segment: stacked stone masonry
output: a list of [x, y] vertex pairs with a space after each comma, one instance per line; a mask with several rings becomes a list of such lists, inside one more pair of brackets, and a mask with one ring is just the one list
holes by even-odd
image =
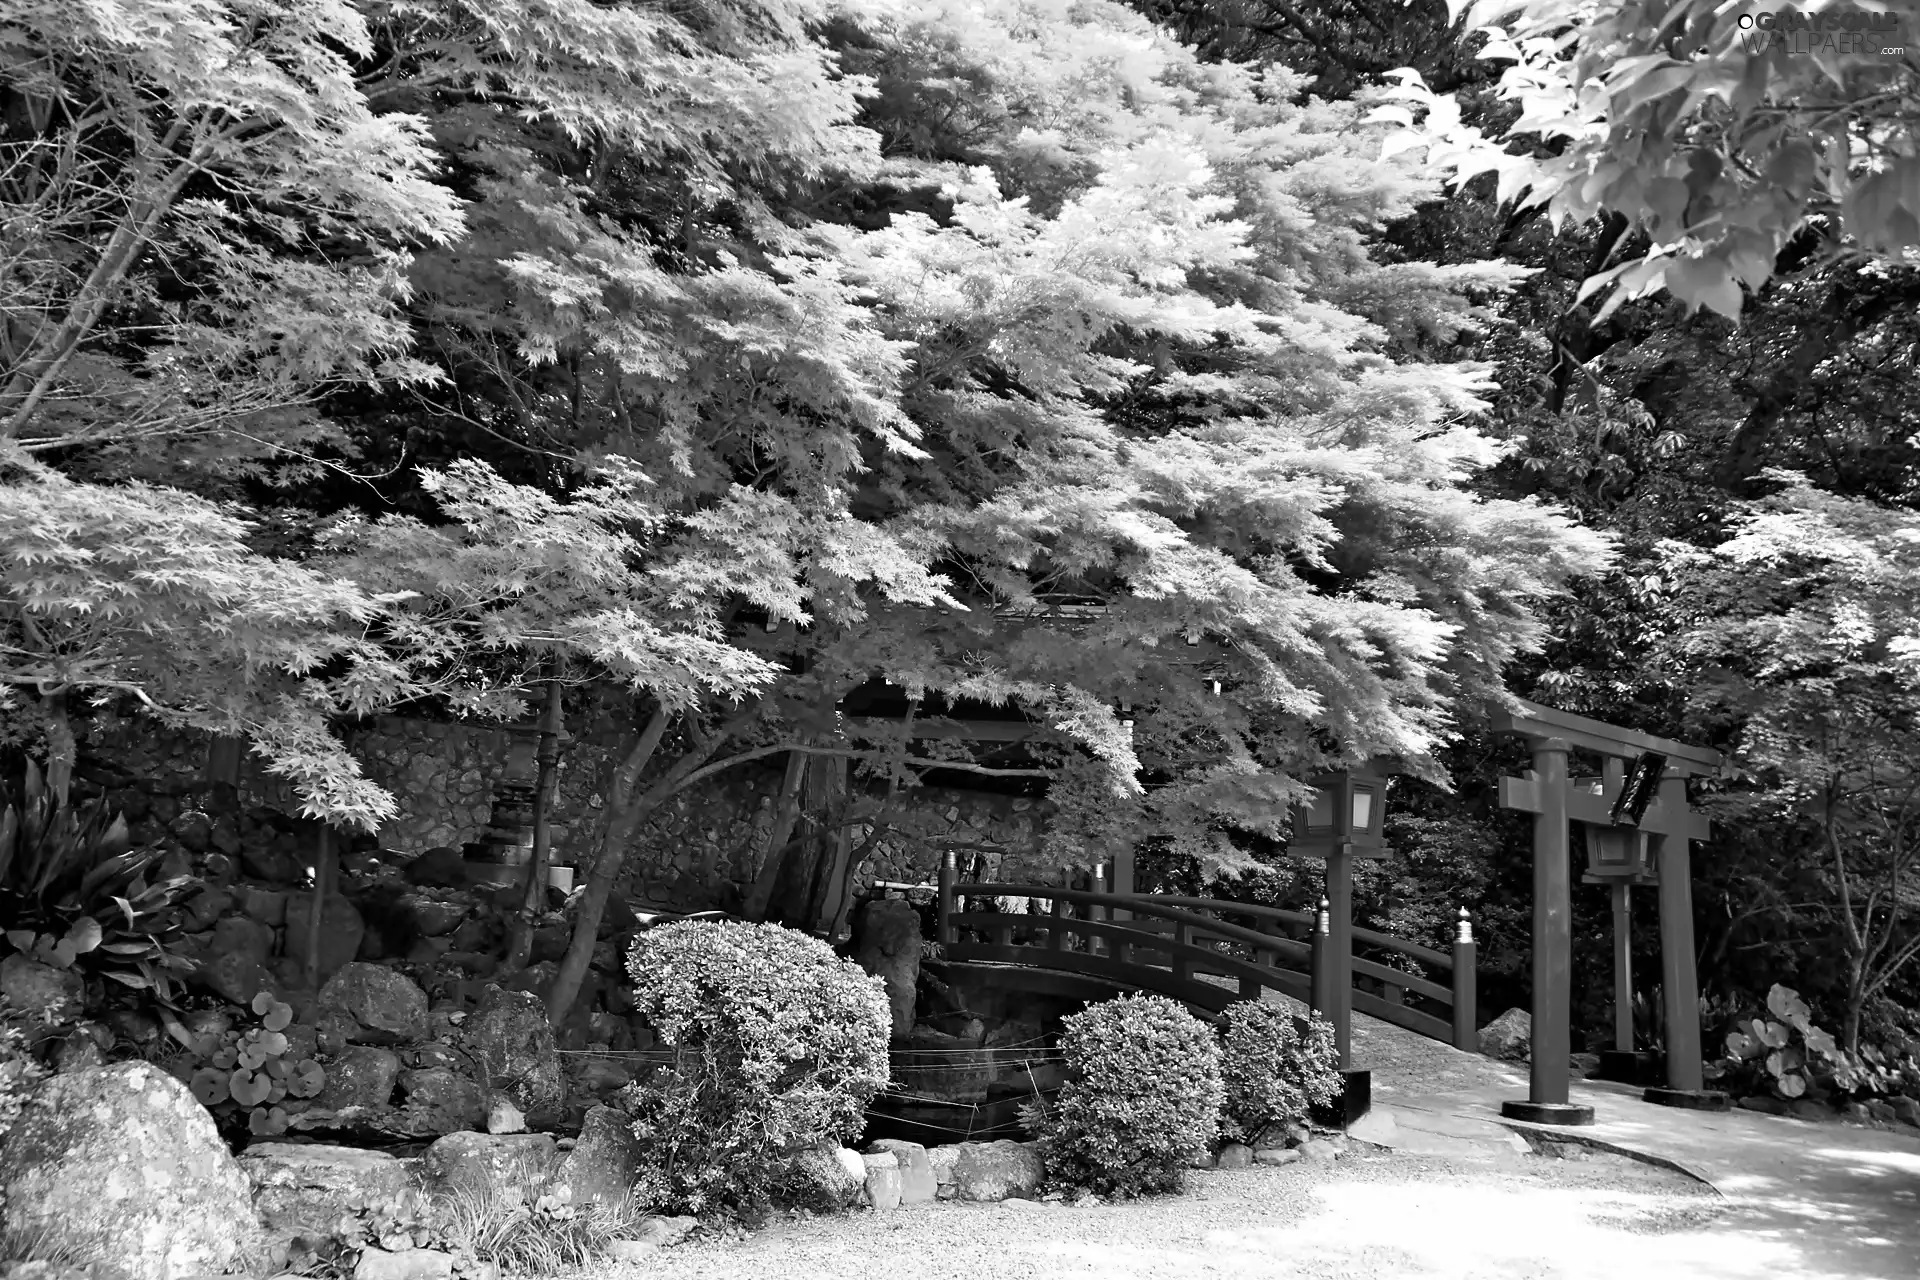
[[[738, 906], [766, 859], [781, 775], [778, 760], [746, 764], [668, 802], [639, 832], [618, 888], [636, 905], [679, 911]], [[507, 777], [515, 740], [526, 755], [527, 734], [477, 724], [383, 717], [352, 727], [344, 734], [367, 775], [395, 795], [400, 813], [378, 833], [381, 846], [409, 853], [479, 841], [489, 823], [496, 783]], [[917, 790], [851, 874], [855, 894], [869, 893], [875, 881], [926, 883], [936, 878], [941, 849], [951, 841], [982, 853], [981, 874], [1005, 879], [1056, 875], [1039, 851], [1047, 803], [982, 792], [928, 787]], [[124, 808], [138, 838], [158, 837], [205, 786], [209, 743], [204, 737], [167, 731], [142, 718], [98, 720], [83, 746], [83, 763], [93, 765], [112, 799]], [[569, 727], [573, 736], [561, 755], [552, 824], [555, 865], [580, 866], [590, 852], [606, 803], [605, 786], [631, 730], [610, 702]], [[311, 825], [291, 818], [300, 806], [290, 787], [245, 755], [238, 780], [242, 807], [285, 813], [282, 855], [293, 860], [312, 839]], [[848, 837], [856, 848], [866, 843], [871, 829], [855, 829]]]

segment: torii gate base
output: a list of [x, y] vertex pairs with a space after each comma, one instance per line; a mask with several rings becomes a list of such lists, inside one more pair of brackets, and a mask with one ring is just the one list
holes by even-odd
[[[1726, 1095], [1704, 1091], [1693, 939], [1689, 842], [1707, 836], [1706, 819], [1687, 810], [1685, 777], [1719, 771], [1721, 754], [1523, 701], [1521, 713], [1496, 715], [1494, 728], [1526, 737], [1533, 753], [1533, 768], [1525, 778], [1504, 778], [1500, 785], [1500, 805], [1534, 814], [1532, 1005], [1532, 1049], [1528, 1100], [1503, 1102], [1501, 1113], [1511, 1119], [1557, 1125], [1593, 1124], [1593, 1108], [1569, 1102], [1571, 960], [1570, 819], [1598, 828], [1614, 829], [1611, 809], [1625, 774], [1621, 761], [1652, 752], [1667, 758], [1657, 800], [1636, 824], [1652, 841], [1658, 876], [1668, 1087], [1647, 1089], [1647, 1102], [1701, 1109], [1725, 1109]], [[1602, 795], [1575, 788], [1568, 774], [1568, 755], [1574, 747], [1599, 754], [1608, 762]], [[1630, 992], [1618, 990], [1616, 1003], [1630, 999]]]

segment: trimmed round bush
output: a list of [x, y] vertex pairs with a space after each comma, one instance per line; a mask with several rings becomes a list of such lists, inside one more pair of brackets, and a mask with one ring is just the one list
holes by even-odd
[[1118, 1196], [1179, 1189], [1190, 1163], [1210, 1148], [1217, 1134], [1222, 1095], [1219, 1049], [1214, 1031], [1172, 999], [1137, 993], [1102, 1002], [1064, 1019], [1063, 1053], [1066, 1079], [1043, 1126], [1041, 1150], [1050, 1174], [1061, 1181]]
[[887, 1083], [891, 1013], [882, 982], [811, 936], [768, 923], [681, 922], [638, 935], [627, 959], [635, 990], [635, 1012], [673, 1052], [672, 1061], [626, 1089], [623, 1099], [643, 1148], [634, 1196], [647, 1207], [679, 1213], [759, 1212], [792, 1156], [812, 1146], [851, 1141], [862, 1130], [866, 1105]]
[[1253, 1144], [1271, 1126], [1305, 1122], [1312, 1106], [1325, 1106], [1339, 1096], [1342, 1085], [1332, 1024], [1316, 1016], [1304, 1021], [1285, 1009], [1249, 1000], [1231, 1005], [1225, 1010], [1226, 1027], [1222, 1055], [1222, 1073], [1225, 1098], [1222, 1110], [1222, 1133], [1229, 1139]]

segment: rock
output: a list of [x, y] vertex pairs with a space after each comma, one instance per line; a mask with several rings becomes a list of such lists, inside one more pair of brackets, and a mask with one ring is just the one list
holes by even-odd
[[26, 955], [16, 952], [0, 961], [0, 993], [18, 1012], [48, 1008], [57, 1012], [78, 1011], [84, 1002], [85, 983], [80, 974], [72, 969], [59, 969], [30, 960]]
[[287, 894], [282, 891], [272, 890], [250, 885], [242, 885], [238, 890], [240, 908], [247, 917], [269, 927], [279, 927], [285, 924], [287, 904]]
[[211, 1117], [181, 1082], [145, 1062], [124, 1062], [49, 1078], [30, 1094], [0, 1146], [0, 1194], [10, 1235], [40, 1238], [41, 1246], [77, 1265], [106, 1261], [144, 1280], [165, 1280], [256, 1265], [265, 1245], [253, 1215], [250, 1184], [219, 1135]]
[[844, 1147], [833, 1145], [808, 1149], [793, 1158], [784, 1176], [780, 1198], [789, 1204], [822, 1212], [838, 1212], [853, 1205], [865, 1188], [866, 1166], [860, 1155]]
[[1258, 1149], [1253, 1152], [1254, 1163], [1264, 1166], [1283, 1166], [1299, 1161], [1302, 1157], [1300, 1151], [1295, 1149], [1267, 1147]]
[[632, 1082], [632, 1074], [615, 1062], [590, 1058], [574, 1072], [573, 1083], [583, 1091], [599, 1097], [619, 1090]]
[[425, 939], [438, 939], [453, 932], [466, 918], [470, 909], [467, 905], [455, 902], [446, 902], [416, 897], [402, 900], [409, 910], [413, 928]]
[[350, 1038], [360, 1043], [390, 1045], [422, 1041], [428, 1037], [428, 1000], [421, 988], [404, 975], [381, 965], [354, 961], [342, 966], [319, 991], [319, 1007], [341, 1011], [353, 1019], [357, 1028]]
[[561, 1161], [553, 1179], [554, 1188], [567, 1187], [574, 1205], [598, 1203], [611, 1207], [623, 1206], [629, 1197], [641, 1148], [629, 1117], [614, 1108], [598, 1106], [588, 1110], [577, 1142]]
[[1791, 1102], [1788, 1107], [1788, 1112], [1792, 1117], [1803, 1121], [1816, 1123], [1831, 1120], [1835, 1115], [1834, 1110], [1825, 1104], [1801, 1097]]
[[245, 916], [229, 916], [216, 921], [208, 948], [210, 953], [217, 956], [233, 954], [244, 955], [257, 962], [264, 964], [271, 952], [273, 940], [271, 929], [257, 921]]
[[860, 911], [855, 928], [853, 958], [864, 970], [883, 979], [892, 1013], [892, 1036], [903, 1041], [913, 1028], [916, 995], [923, 951], [918, 911], [906, 900], [883, 898], [868, 902]]
[[1480, 1053], [1500, 1060], [1517, 1061], [1526, 1059], [1530, 1052], [1531, 1030], [1531, 1016], [1526, 1010], [1515, 1008], [1507, 1011], [1480, 1030], [1478, 1042]]
[[397, 1082], [407, 1108], [423, 1115], [438, 1113], [445, 1122], [436, 1132], [445, 1133], [479, 1128], [487, 1122], [488, 1108], [485, 1093], [478, 1084], [446, 1066], [400, 1071]]
[[1010, 1196], [1029, 1196], [1038, 1190], [1045, 1177], [1043, 1162], [1032, 1145], [1003, 1139], [989, 1143], [967, 1142], [958, 1144], [953, 1173], [956, 1199], [979, 1202], [1004, 1200]]
[[301, 859], [291, 850], [279, 844], [265, 845], [256, 843], [241, 849], [238, 856], [241, 865], [247, 873], [271, 884], [291, 885], [303, 882], [306, 878], [306, 870]]
[[189, 932], [198, 932], [213, 928], [220, 917], [232, 907], [233, 899], [229, 890], [218, 887], [209, 887], [186, 901], [182, 906], [183, 927]]
[[1211, 1149], [1202, 1149], [1189, 1160], [1187, 1168], [1206, 1170], [1217, 1168], [1217, 1155]]
[[642, 1220], [639, 1239], [660, 1248], [670, 1248], [680, 1243], [699, 1225], [697, 1219], [689, 1216], [648, 1216]]
[[928, 1149], [922, 1144], [901, 1140], [879, 1140], [868, 1145], [867, 1153], [890, 1153], [896, 1158], [902, 1181], [901, 1204], [917, 1204], [933, 1202], [937, 1198], [938, 1184], [929, 1157]]
[[396, 1252], [390, 1252], [368, 1245], [361, 1253], [353, 1274], [355, 1280], [450, 1280], [454, 1273], [452, 1256], [438, 1251], [422, 1249], [412, 1249]]
[[1221, 1148], [1217, 1156], [1216, 1167], [1223, 1170], [1234, 1170], [1250, 1168], [1253, 1163], [1254, 1153], [1252, 1148], [1240, 1143], [1228, 1143]]
[[549, 1123], [565, 1108], [566, 1088], [554, 1035], [541, 1000], [530, 994], [489, 987], [474, 1014], [463, 1024], [465, 1042], [486, 1074], [489, 1088], [504, 1093], [537, 1126]]
[[954, 1169], [958, 1162], [959, 1154], [957, 1147], [952, 1144], [927, 1148], [928, 1162], [936, 1181], [936, 1194], [938, 1199], [952, 1199], [955, 1195]]
[[1920, 1099], [1907, 1096], [1891, 1098], [1890, 1105], [1896, 1117], [1900, 1122], [1920, 1128]]
[[1375, 1106], [1365, 1115], [1348, 1126], [1347, 1130], [1348, 1136], [1356, 1140], [1380, 1146], [1394, 1146], [1399, 1134], [1397, 1123], [1390, 1109]]
[[1766, 1095], [1753, 1095], [1740, 1098], [1737, 1105], [1744, 1109], [1771, 1115], [1787, 1115], [1787, 1105], [1785, 1101]]
[[[365, 933], [365, 925], [357, 909], [346, 898], [329, 893], [322, 913], [319, 946], [319, 968], [322, 982], [356, 958]], [[288, 893], [285, 914], [286, 940], [285, 953], [304, 963], [306, 956], [306, 938], [313, 894], [309, 891]]]
[[106, 1025], [119, 1037], [137, 1044], [149, 1044], [158, 1039], [162, 1033], [162, 1027], [156, 1016], [146, 1010], [120, 1009], [109, 1011], [105, 1016]]
[[548, 926], [534, 930], [531, 941], [530, 963], [536, 965], [547, 963], [556, 963], [566, 954], [571, 938], [569, 930], [562, 926]]
[[510, 1205], [546, 1192], [557, 1162], [558, 1150], [555, 1140], [546, 1134], [492, 1135], [475, 1133], [453, 1133], [437, 1139], [423, 1154], [421, 1168], [429, 1180], [448, 1191], [463, 1187], [482, 1196], [497, 1197]]
[[399, 1058], [389, 1050], [372, 1046], [351, 1046], [326, 1064], [326, 1081], [321, 1093], [313, 1100], [316, 1108], [335, 1111], [350, 1107], [385, 1107], [390, 1103], [400, 1069]]
[[168, 833], [191, 853], [206, 853], [212, 845], [213, 820], [203, 812], [191, 809], [179, 814], [168, 826]]
[[389, 1153], [324, 1144], [263, 1143], [248, 1147], [238, 1159], [253, 1188], [253, 1205], [270, 1238], [287, 1242], [300, 1236], [323, 1241], [333, 1239], [339, 1218], [394, 1206], [409, 1192], [409, 1181], [404, 1165]]
[[465, 859], [458, 849], [440, 846], [425, 851], [406, 865], [404, 875], [408, 882], [416, 885], [453, 888], [465, 887], [466, 881]]
[[261, 991], [272, 991], [279, 985], [259, 960], [245, 953], [236, 952], [213, 957], [201, 964], [192, 976], [193, 983], [235, 1005], [245, 1006]]
[[1301, 1158], [1314, 1163], [1330, 1163], [1337, 1159], [1339, 1152], [1332, 1144], [1322, 1139], [1311, 1139], [1295, 1149]]
[[898, 1208], [902, 1198], [902, 1177], [897, 1158], [893, 1153], [881, 1152], [862, 1156], [865, 1170], [864, 1185], [868, 1201], [875, 1210], [888, 1211]]
[[317, 1049], [320, 1053], [329, 1055], [341, 1053], [359, 1028], [351, 1016], [337, 1009], [318, 1010], [315, 1023]]
[[628, 1239], [617, 1238], [608, 1240], [605, 1246], [605, 1255], [610, 1261], [632, 1263], [645, 1263], [657, 1252], [658, 1246], [650, 1242]]
[[491, 1100], [486, 1117], [487, 1133], [498, 1135], [525, 1133], [527, 1128], [524, 1114], [507, 1097], [495, 1096]]

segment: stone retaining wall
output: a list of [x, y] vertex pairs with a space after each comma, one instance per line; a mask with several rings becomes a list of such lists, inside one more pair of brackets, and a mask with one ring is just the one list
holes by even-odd
[[[674, 911], [737, 906], [759, 873], [767, 852], [782, 773], [778, 759], [745, 764], [673, 799], [640, 830], [619, 886], [633, 902]], [[411, 853], [478, 840], [489, 823], [495, 783], [508, 776], [508, 757], [518, 739], [525, 756], [529, 737], [498, 727], [384, 716], [351, 728], [344, 735], [369, 776], [396, 796], [401, 813], [378, 833], [382, 846]], [[944, 841], [986, 846], [986, 873], [1002, 877], [1054, 876], [1038, 852], [1047, 803], [970, 790], [926, 787], [911, 793], [911, 802], [887, 817], [889, 830], [852, 872], [856, 894], [868, 891], [875, 880], [919, 883], [935, 879]], [[104, 716], [85, 729], [83, 763], [106, 763], [107, 791], [126, 809], [138, 839], [156, 838], [205, 784], [209, 741], [200, 735], [165, 730], [142, 718]], [[578, 867], [591, 851], [605, 803], [603, 788], [632, 728], [621, 720], [622, 707], [612, 699], [579, 716], [561, 756], [552, 825], [555, 863]], [[242, 756], [239, 783], [242, 805], [297, 813], [299, 805], [288, 783], [265, 772], [256, 757]], [[849, 833], [855, 848], [867, 841], [870, 828]]]

